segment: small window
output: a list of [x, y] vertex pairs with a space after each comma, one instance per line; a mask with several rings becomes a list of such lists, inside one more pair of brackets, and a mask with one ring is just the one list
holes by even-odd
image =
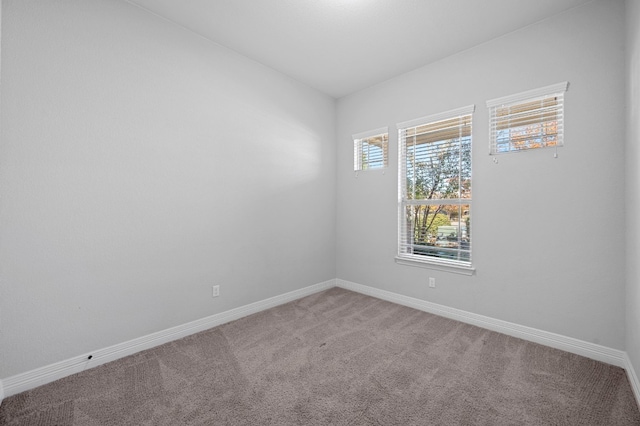
[[353, 135], [354, 145], [354, 171], [360, 171], [364, 170], [386, 168], [388, 165], [388, 127], [378, 129]]
[[487, 106], [490, 110], [490, 155], [542, 148], [563, 146], [564, 122], [564, 94], [569, 84], [565, 82], [554, 85], [505, 97], [487, 101]]
[[471, 146], [472, 116], [474, 105], [398, 124], [399, 138], [399, 166], [398, 249], [397, 261], [427, 263], [437, 269], [443, 267], [471, 270]]

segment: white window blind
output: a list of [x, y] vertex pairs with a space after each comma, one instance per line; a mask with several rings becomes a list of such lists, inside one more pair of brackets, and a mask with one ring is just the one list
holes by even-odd
[[490, 155], [540, 148], [563, 146], [564, 126], [564, 94], [568, 86], [568, 82], [558, 84], [549, 86], [505, 97], [487, 101], [487, 106], [490, 110]]
[[473, 105], [451, 111], [398, 124], [399, 138], [399, 168], [398, 259], [469, 268], [471, 264], [471, 142]]
[[354, 171], [358, 171], [371, 169], [386, 168], [388, 165], [388, 127], [385, 127], [353, 135], [354, 145]]

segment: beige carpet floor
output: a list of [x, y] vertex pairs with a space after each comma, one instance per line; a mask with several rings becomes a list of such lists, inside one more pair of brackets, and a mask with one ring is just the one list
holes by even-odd
[[640, 414], [624, 370], [589, 359], [338, 288], [334, 288], [68, 377], [6, 399], [0, 407], [0, 425], [378, 425], [640, 425]]

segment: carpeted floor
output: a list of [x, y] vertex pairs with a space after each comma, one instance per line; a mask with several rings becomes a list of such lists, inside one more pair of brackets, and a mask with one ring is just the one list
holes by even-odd
[[334, 288], [57, 381], [5, 399], [0, 408], [0, 425], [409, 425], [640, 425], [640, 414], [624, 370], [592, 360], [338, 288]]

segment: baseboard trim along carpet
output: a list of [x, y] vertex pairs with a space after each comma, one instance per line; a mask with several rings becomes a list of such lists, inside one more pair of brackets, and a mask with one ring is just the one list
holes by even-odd
[[568, 337], [480, 315], [415, 298], [340, 279], [330, 280], [224, 312], [112, 346], [0, 380], [0, 404], [2, 399], [99, 365], [211, 328], [336, 286], [349, 290], [437, 315], [555, 348], [620, 367], [626, 370], [636, 398], [640, 405], [640, 383], [626, 352]]
[[520, 325], [469, 312], [398, 294], [368, 286], [355, 283], [340, 279], [336, 279], [336, 285], [342, 288], [413, 308], [480, 327], [544, 345], [624, 368], [625, 364], [625, 352], [573, 338]]
[[105, 363], [116, 360], [135, 353], [212, 328], [273, 307], [319, 292], [335, 287], [335, 279], [330, 280], [247, 305], [154, 333], [106, 348], [36, 369], [0, 380], [0, 404], [4, 397], [8, 397], [16, 394]]
[[632, 364], [626, 351], [624, 355], [625, 359], [625, 364], [624, 366], [634, 394], [639, 407], [640, 407], [640, 381]]
[[532, 328], [488, 317], [414, 298], [336, 278], [336, 286], [391, 302], [399, 304], [480, 327], [544, 345], [624, 368], [632, 387], [636, 400], [640, 407], [640, 381], [626, 352], [587, 342], [573, 338]]

